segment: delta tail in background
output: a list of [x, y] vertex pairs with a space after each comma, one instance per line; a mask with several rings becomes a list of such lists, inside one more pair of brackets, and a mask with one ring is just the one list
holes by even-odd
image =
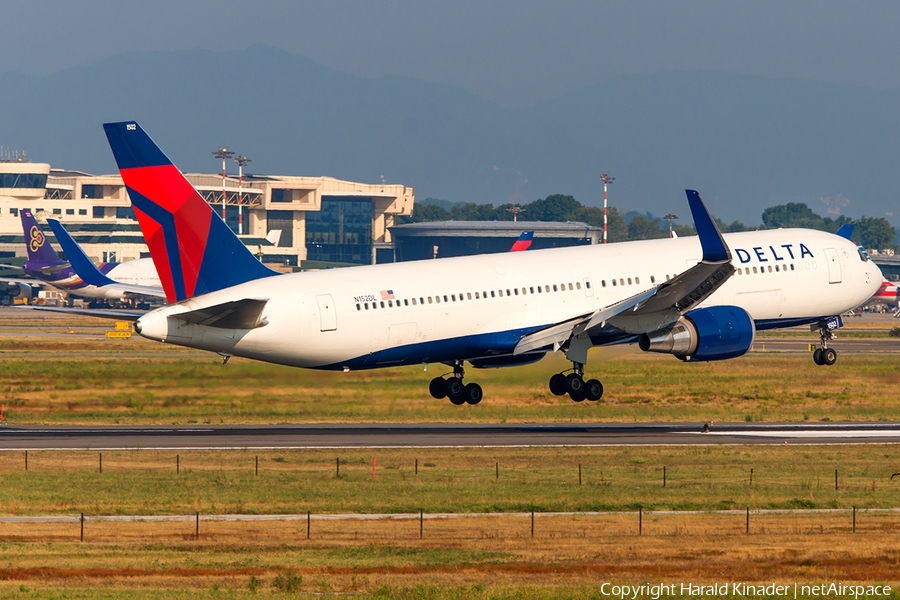
[[818, 329], [822, 343], [815, 362], [832, 365], [838, 356], [827, 344], [842, 313], [866, 301], [881, 285], [881, 272], [856, 245], [843, 237], [814, 230], [786, 229], [721, 235], [696, 191], [686, 191], [698, 237], [690, 237], [495, 254], [278, 275], [257, 261], [136, 122], [107, 123], [104, 128], [170, 304], [139, 317], [134, 327], [142, 336], [162, 342], [292, 366], [344, 371], [426, 363], [442, 363], [453, 371], [430, 382], [431, 394], [459, 404], [480, 402], [483, 389], [476, 383], [464, 383], [464, 362], [478, 368], [513, 366], [538, 361], [548, 352], [562, 351], [572, 363], [572, 371], [551, 377], [550, 391], [580, 401], [603, 396], [600, 380], [584, 378], [590, 347], [635, 342], [645, 351], [669, 353], [688, 363], [741, 357], [750, 348], [757, 330], [808, 324]]
[[[126, 299], [130, 295], [120, 289], [96, 282], [90, 282], [81, 277], [69, 262], [61, 260], [51, 246], [41, 227], [29, 209], [22, 209], [20, 213], [27, 251], [27, 259], [23, 265], [24, 272], [35, 280], [3, 278], [0, 281], [10, 286], [18, 287], [16, 296], [31, 296], [33, 287], [45, 285], [73, 295], [88, 298], [112, 300]], [[140, 259], [123, 263], [102, 263], [98, 266], [93, 265], [85, 255], [85, 259], [107, 282], [117, 278], [127, 282], [140, 281], [151, 286], [159, 281], [150, 259]]]

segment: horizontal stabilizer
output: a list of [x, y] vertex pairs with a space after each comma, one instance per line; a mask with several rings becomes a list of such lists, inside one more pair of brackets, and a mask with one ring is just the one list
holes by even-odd
[[147, 313], [143, 312], [114, 310], [88, 309], [83, 309], [34, 305], [19, 305], [14, 310], [37, 310], [45, 312], [52, 312], [88, 316], [93, 317], [113, 319], [121, 321], [135, 321]]
[[172, 318], [204, 326], [226, 329], [253, 329], [268, 324], [260, 316], [269, 299], [252, 299], [248, 298], [224, 303], [183, 313], [172, 315]]

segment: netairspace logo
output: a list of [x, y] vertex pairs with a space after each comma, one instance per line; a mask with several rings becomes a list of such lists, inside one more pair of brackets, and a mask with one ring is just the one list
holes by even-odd
[[832, 598], [877, 598], [891, 595], [892, 587], [884, 585], [867, 585], [836, 583], [825, 583], [816, 585], [794, 584], [751, 584], [739, 582], [699, 584], [686, 583], [629, 585], [605, 583], [600, 586], [601, 596], [624, 600], [659, 600], [670, 597], [749, 598], [788, 598], [792, 599], [825, 597]]

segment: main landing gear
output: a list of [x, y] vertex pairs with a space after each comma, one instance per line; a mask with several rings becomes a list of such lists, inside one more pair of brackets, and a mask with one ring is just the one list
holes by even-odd
[[436, 377], [429, 383], [429, 391], [434, 398], [439, 399], [446, 397], [455, 405], [469, 404], [474, 405], [478, 404], [484, 395], [481, 386], [476, 383], [463, 384], [464, 371], [462, 361], [458, 361], [453, 364], [454, 373], [447, 377]]
[[603, 397], [603, 387], [600, 381], [595, 379], [591, 379], [585, 382], [583, 378], [583, 374], [584, 364], [573, 361], [574, 372], [568, 374], [560, 373], [553, 375], [550, 379], [549, 384], [550, 392], [557, 396], [568, 394], [573, 401], [580, 402], [586, 399], [592, 401], [596, 401]]
[[836, 338], [835, 334], [828, 329], [825, 322], [819, 322], [817, 328], [820, 335], [821, 346], [814, 351], [813, 358], [815, 364], [822, 366], [831, 366], [837, 361], [837, 354], [836, 350], [827, 346], [827, 342]]

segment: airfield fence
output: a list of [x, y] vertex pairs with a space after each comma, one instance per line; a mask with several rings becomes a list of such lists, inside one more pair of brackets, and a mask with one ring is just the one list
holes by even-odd
[[665, 465], [657, 466], [642, 463], [623, 465], [573, 463], [566, 469], [538, 464], [506, 465], [498, 461], [472, 462], [451, 466], [418, 460], [403, 462], [378, 462], [376, 453], [371, 460], [343, 459], [337, 454], [331, 459], [310, 459], [303, 457], [302, 449], [287, 451], [281, 456], [263, 458], [249, 450], [236, 453], [195, 450], [188, 457], [177, 451], [137, 450], [0, 451], [0, 473], [27, 472], [92, 472], [99, 473], [146, 472], [178, 474], [215, 471], [232, 474], [251, 474], [258, 477], [270, 473], [287, 473], [312, 479], [322, 477], [355, 480], [389, 476], [438, 483], [478, 483], [501, 480], [526, 485], [587, 485], [628, 488], [684, 488], [705, 489], [728, 487], [755, 490], [778, 489], [804, 491], [817, 490], [874, 490], [879, 486], [900, 487], [900, 472], [887, 479], [884, 472], [846, 472], [826, 467], [811, 470], [786, 472], [754, 467], [725, 469], [715, 466], [691, 465], [690, 469], [673, 469]]
[[900, 531], [900, 509], [853, 509], [815, 510], [650, 511], [558, 513], [503, 513], [457, 514], [413, 513], [385, 515], [353, 514], [247, 515], [95, 515], [0, 517], [0, 542], [74, 542], [132, 544], [193, 542], [197, 541], [246, 544], [313, 543], [446, 542], [483, 539], [598, 539], [676, 536], [835, 535], [895, 534]]
[[[307, 540], [332, 543], [413, 540], [447, 541], [492, 538], [589, 538], [598, 540], [624, 536], [873, 534], [900, 532], [900, 509], [884, 508], [808, 509], [802, 503], [792, 509], [766, 510], [728, 505], [729, 510], [689, 511], [636, 510], [600, 512], [487, 512], [483, 513], [323, 514], [310, 511], [303, 514], [155, 514], [148, 498], [146, 514], [133, 516], [118, 514], [90, 514], [91, 501], [82, 515], [0, 516], [0, 541], [73, 541], [143, 543], [150, 541], [189, 542], [200, 539], [236, 543], [278, 543]], [[445, 484], [498, 483], [521, 487], [524, 504], [530, 486], [583, 486], [628, 491], [666, 488], [696, 490], [719, 488], [760, 491], [865, 490], [892, 484], [882, 473], [844, 473], [824, 467], [811, 471], [776, 473], [766, 468], [726, 469], [695, 464], [688, 468], [634, 464], [623, 465], [571, 464], [568, 469], [539, 464], [504, 465], [500, 461], [430, 462], [416, 459], [397, 462], [361, 459], [357, 450], [349, 460], [337, 453], [329, 459], [320, 451], [313, 456], [300, 450], [271, 451], [261, 457], [253, 451], [174, 451], [138, 450], [0, 451], [0, 475], [65, 474], [115, 483], [117, 474], [146, 473], [151, 486], [162, 478], [200, 475], [266, 482], [273, 474], [307, 488], [329, 482], [359, 483], [371, 479]]]

